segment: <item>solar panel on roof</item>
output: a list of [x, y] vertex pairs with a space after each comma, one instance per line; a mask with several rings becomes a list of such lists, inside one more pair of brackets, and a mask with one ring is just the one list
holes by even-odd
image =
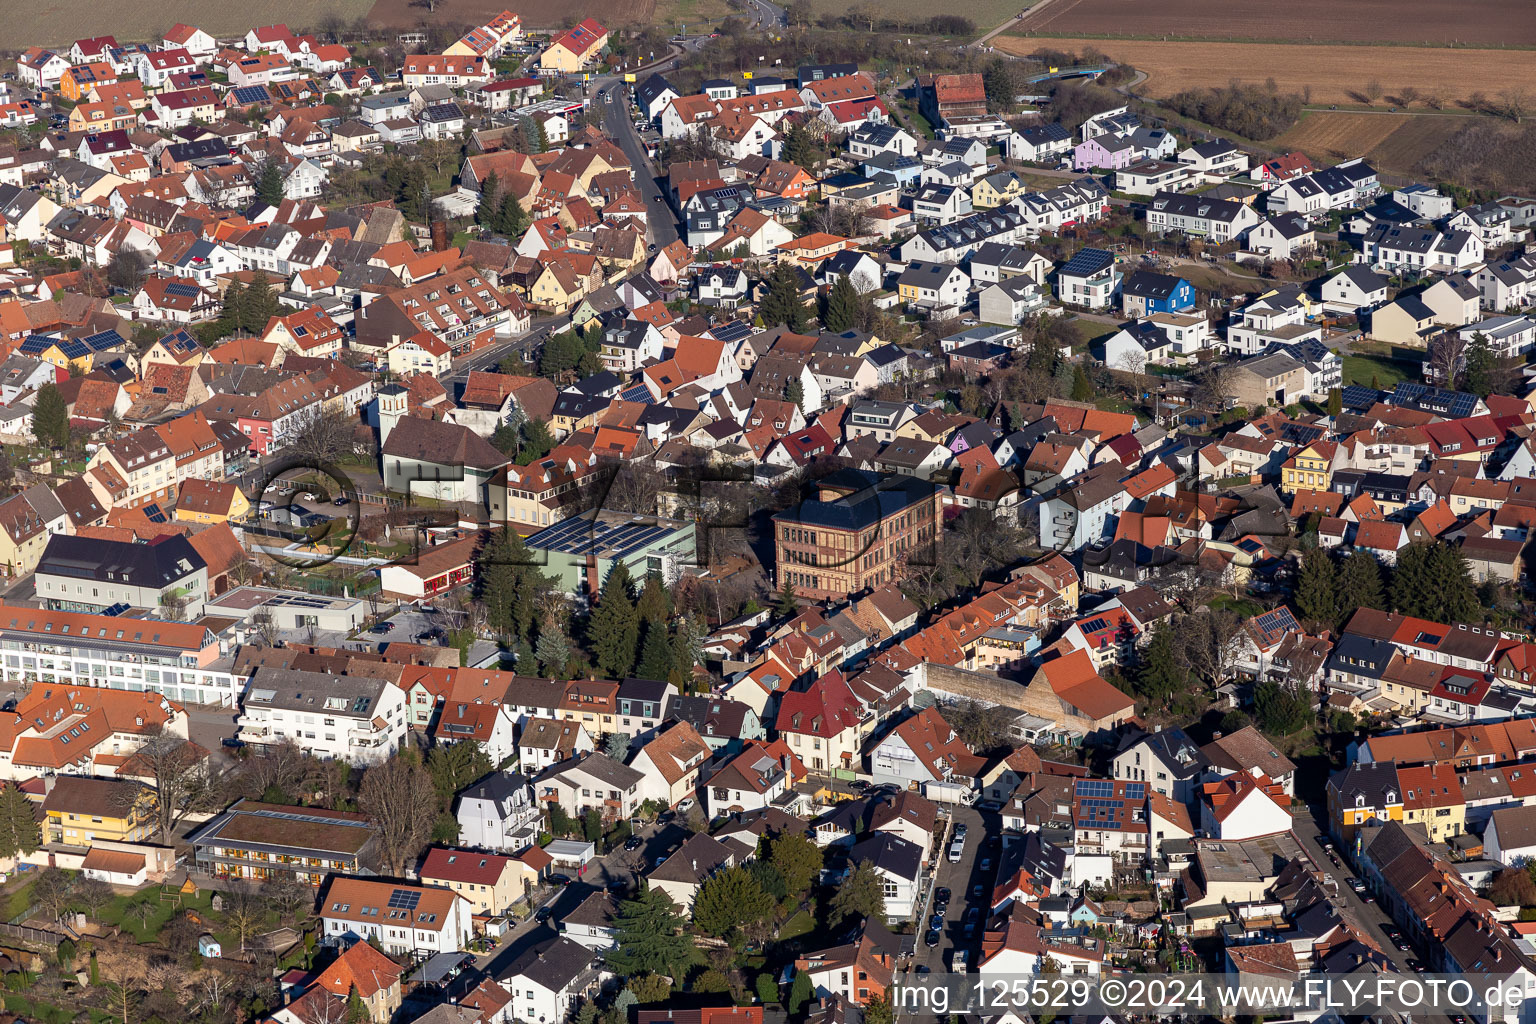
[[1381, 399], [1383, 393], [1380, 390], [1361, 385], [1348, 385], [1341, 391], [1341, 402], [1345, 408], [1367, 409]]
[[1104, 250], [1088, 248], [1082, 250], [1075, 255], [1062, 270], [1066, 273], [1089, 274], [1097, 271], [1113, 263], [1113, 255]]
[[267, 91], [263, 86], [248, 86], [236, 88], [233, 93], [237, 101], [243, 103], [257, 102], [266, 99]]
[[643, 384], [632, 387], [620, 393], [620, 398], [626, 401], [647, 404], [653, 404], [653, 398], [647, 387]]
[[195, 298], [199, 293], [199, 289], [193, 286], [178, 283], [168, 285], [165, 290], [166, 294], [172, 296], [188, 298]]
[[1106, 780], [1080, 780], [1077, 785], [1077, 792], [1079, 796], [1094, 798], [1105, 798], [1113, 796], [1114, 784]]
[[419, 903], [420, 893], [415, 891], [400, 889], [396, 889], [391, 892], [387, 906], [392, 909], [415, 910]]

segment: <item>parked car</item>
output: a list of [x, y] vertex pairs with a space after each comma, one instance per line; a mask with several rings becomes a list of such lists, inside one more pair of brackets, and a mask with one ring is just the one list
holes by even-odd
[[627, 851], [631, 851], [639, 848], [643, 845], [643, 841], [639, 836], [631, 835], [625, 842], [623, 848]]
[[929, 930], [925, 935], [925, 944], [930, 948], [938, 945], [941, 936], [939, 930]]
[[691, 797], [686, 797], [678, 803], [677, 808], [678, 813], [682, 814], [686, 814], [695, 806], [695, 800]]

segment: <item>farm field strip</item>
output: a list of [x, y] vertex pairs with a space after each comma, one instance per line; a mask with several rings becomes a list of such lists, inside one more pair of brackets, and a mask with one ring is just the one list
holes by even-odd
[[[525, 29], [565, 28], [590, 15], [608, 28], [652, 21], [657, 15], [657, 0], [585, 0], [577, 4], [569, 0], [523, 0], [513, 3], [508, 0], [454, 0], [441, 6], [434, 19], [478, 26], [508, 8], [519, 14]], [[376, 25], [401, 29], [417, 29], [426, 15], [422, 8], [410, 6], [409, 0], [376, 0], [368, 14], [369, 20]], [[713, 0], [708, 0], [703, 6], [713, 6]]]
[[[1129, 63], [1149, 74], [1143, 90], [1164, 97], [1190, 87], [1223, 86], [1235, 79], [1247, 83], [1263, 83], [1272, 78], [1282, 92], [1300, 92], [1310, 87], [1310, 103], [1350, 103], [1373, 80], [1382, 84], [1386, 95], [1410, 83], [1423, 95], [1439, 93], [1449, 102], [1479, 92], [1495, 95], [1511, 81], [1536, 80], [1536, 50], [1487, 50], [1285, 44], [1261, 44], [1009, 36], [998, 36], [992, 41], [1001, 49], [1021, 56], [1044, 47], [1066, 50], [1096, 49], [1113, 59]], [[1384, 97], [1379, 103], [1383, 110], [1390, 104]]]
[[1412, 173], [1422, 159], [1468, 123], [1466, 118], [1451, 116], [1397, 117], [1337, 112], [1314, 112], [1306, 115], [1291, 129], [1269, 143], [1277, 149], [1298, 149], [1318, 159], [1333, 161], [1353, 156], [1365, 156], [1384, 169]]
[[22, 50], [32, 45], [67, 46], [76, 39], [111, 34], [124, 42], [153, 41], [179, 21], [197, 25], [220, 39], [242, 35], [251, 28], [284, 21], [295, 27], [313, 27], [332, 14], [348, 22], [367, 14], [373, 0], [243, 0], [239, 3], [210, 3], [206, 0], [113, 0], [109, 3], [83, 4], [54, 0], [12, 0], [4, 5], [5, 16], [0, 19], [0, 48]]
[[1528, 0], [1331, 0], [1291, 0], [1283, 5], [1260, 0], [1056, 0], [1048, 8], [1026, 19], [1022, 28], [1033, 32], [1151, 38], [1191, 38], [1286, 41], [1321, 44], [1344, 43], [1502, 47], [1536, 46], [1536, 24]]

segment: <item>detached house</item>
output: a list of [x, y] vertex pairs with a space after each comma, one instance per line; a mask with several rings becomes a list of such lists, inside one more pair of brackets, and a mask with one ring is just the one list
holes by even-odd
[[930, 707], [906, 719], [893, 728], [869, 753], [870, 773], [879, 781], [894, 782], [906, 789], [932, 782], [959, 782], [968, 787], [981, 770], [983, 759], [971, 752], [958, 735], [943, 719], [936, 708]]
[[697, 789], [700, 768], [710, 760], [711, 749], [688, 722], [677, 722], [661, 730], [634, 755], [629, 767], [641, 774], [640, 795], [642, 800], [653, 800], [658, 804], [670, 809]]

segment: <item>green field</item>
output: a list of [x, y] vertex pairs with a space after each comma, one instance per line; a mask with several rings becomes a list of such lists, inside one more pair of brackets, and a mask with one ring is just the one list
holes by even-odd
[[243, 0], [239, 3], [210, 3], [206, 0], [122, 0], [86, 5], [58, 0], [14, 1], [4, 4], [5, 17], [0, 19], [0, 49], [22, 50], [34, 45], [67, 47], [76, 39], [112, 34], [121, 42], [155, 40], [179, 21], [195, 25], [222, 39], [242, 35], [252, 27], [284, 22], [296, 30], [318, 26], [324, 19], [334, 16], [348, 22], [368, 15], [374, 0]]
[[1342, 380], [1345, 385], [1355, 384], [1370, 385], [1374, 376], [1378, 387], [1385, 389], [1392, 388], [1398, 381], [1419, 379], [1418, 367], [1414, 364], [1368, 355], [1350, 354], [1342, 355]]
[[717, 24], [735, 12], [724, 0], [657, 0], [654, 23], [675, 27], [687, 26], [691, 32], [695, 26], [701, 27], [706, 24]]

